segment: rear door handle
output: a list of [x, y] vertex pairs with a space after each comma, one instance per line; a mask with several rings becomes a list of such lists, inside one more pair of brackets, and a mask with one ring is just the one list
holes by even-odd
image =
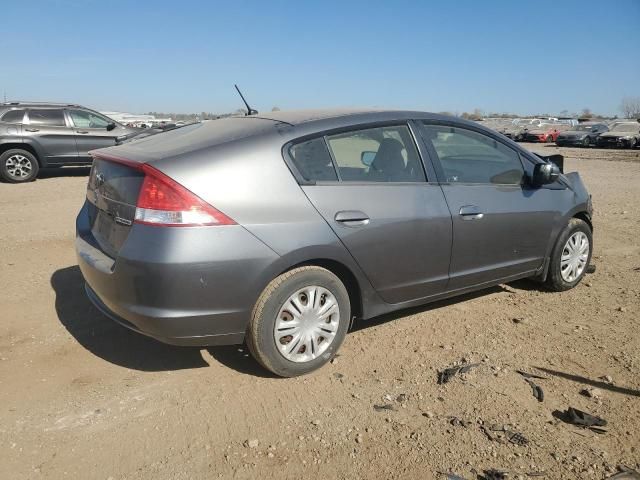
[[76, 131], [77, 133], [82, 134], [87, 134], [90, 132], [86, 131]]
[[463, 220], [477, 220], [482, 219], [484, 215], [477, 206], [473, 205], [468, 205], [466, 206], [462, 206], [459, 211], [459, 215], [461, 216]]
[[26, 128], [25, 130], [29, 132], [38, 132], [39, 130], [40, 129], [30, 128]]
[[340, 211], [336, 213], [334, 217], [335, 221], [344, 224], [345, 226], [354, 227], [363, 226], [368, 224], [370, 220], [367, 214], [361, 211], [353, 210], [349, 210], [345, 211]]

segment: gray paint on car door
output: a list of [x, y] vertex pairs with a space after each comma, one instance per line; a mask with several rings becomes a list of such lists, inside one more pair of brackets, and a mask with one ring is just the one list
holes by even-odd
[[398, 303], [442, 293], [447, 285], [452, 234], [451, 219], [441, 188], [437, 185], [424, 183], [402, 184], [383, 183], [373, 184], [303, 185], [303, 190], [355, 259], [381, 297], [388, 303]]

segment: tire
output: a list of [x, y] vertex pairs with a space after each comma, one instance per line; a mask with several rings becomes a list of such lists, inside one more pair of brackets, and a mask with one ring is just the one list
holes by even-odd
[[35, 180], [39, 171], [39, 165], [35, 156], [28, 151], [20, 149], [10, 149], [0, 155], [0, 178], [5, 181], [11, 183], [23, 183]]
[[[546, 281], [546, 286], [553, 291], [566, 291], [576, 286], [583, 278], [590, 263], [593, 249], [593, 239], [591, 229], [587, 223], [580, 219], [572, 218], [560, 234], [557, 240], [552, 253]], [[569, 242], [574, 239], [580, 240], [587, 239], [587, 251], [579, 256], [581, 242], [577, 243], [577, 253], [572, 257]], [[563, 271], [563, 261], [566, 261], [566, 255], [575, 262], [576, 268], [573, 272], [575, 275], [571, 275], [571, 260], [569, 263], [568, 270]], [[584, 254], [586, 254], [586, 259], [584, 259]], [[578, 257], [582, 258], [581, 262]]]
[[588, 136], [587, 136], [583, 139], [582, 144], [582, 146], [586, 148], [591, 146], [591, 138]]
[[546, 143], [553, 143], [554, 141], [552, 135], [548, 135], [546, 139]]
[[[351, 311], [348, 291], [338, 277], [328, 270], [315, 266], [304, 266], [289, 271], [277, 277], [269, 283], [256, 302], [246, 334], [246, 343], [252, 355], [264, 368], [281, 377], [293, 377], [309, 373], [321, 367], [333, 358], [343, 341], [349, 328]], [[306, 316], [306, 325], [317, 325], [315, 343], [304, 340], [312, 338], [302, 333], [297, 339], [292, 327], [287, 326], [287, 322], [295, 322], [300, 312]], [[326, 318], [319, 317], [315, 312], [322, 314], [329, 302], [336, 305], [328, 308], [334, 312]], [[328, 339], [318, 334], [318, 328], [327, 333]], [[291, 327], [292, 335], [282, 335]], [[316, 306], [309, 311], [309, 302], [313, 302]], [[297, 301], [298, 308], [291, 302], [292, 298]], [[276, 340], [276, 335], [280, 335], [280, 341]]]

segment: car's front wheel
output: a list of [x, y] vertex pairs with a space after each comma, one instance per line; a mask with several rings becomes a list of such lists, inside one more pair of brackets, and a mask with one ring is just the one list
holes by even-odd
[[11, 183], [21, 183], [31, 181], [35, 179], [39, 170], [38, 162], [34, 155], [25, 150], [19, 149], [11, 149], [4, 152], [0, 155], [0, 177], [5, 181]]
[[585, 147], [590, 147], [591, 145], [591, 138], [588, 136], [587, 136], [583, 139], [582, 144], [582, 146]]
[[292, 377], [308, 373], [321, 367], [333, 357], [342, 343], [349, 327], [351, 311], [348, 292], [338, 277], [328, 270], [317, 266], [303, 266], [284, 273], [269, 283], [255, 305], [246, 336], [247, 345], [254, 358], [264, 367], [275, 374], [284, 377]]
[[584, 276], [591, 259], [593, 242], [591, 229], [585, 221], [577, 218], [572, 218], [560, 234], [551, 256], [549, 270], [547, 277], [546, 284], [551, 290], [562, 291], [568, 290], [576, 286]]

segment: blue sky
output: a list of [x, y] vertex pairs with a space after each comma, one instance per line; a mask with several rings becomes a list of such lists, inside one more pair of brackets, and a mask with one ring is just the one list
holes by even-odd
[[353, 106], [393, 107], [437, 111], [508, 111], [522, 114], [581, 110], [586, 107], [603, 114], [616, 114], [623, 96], [640, 96], [640, 0], [596, 1], [354, 1], [226, 1], [156, 0], [152, 2], [108, 0], [6, 1], [2, 2], [0, 48], [0, 96], [5, 91], [9, 99], [73, 101], [100, 109], [132, 111], [219, 112], [233, 111], [241, 105], [232, 85], [237, 82], [257, 110]]

